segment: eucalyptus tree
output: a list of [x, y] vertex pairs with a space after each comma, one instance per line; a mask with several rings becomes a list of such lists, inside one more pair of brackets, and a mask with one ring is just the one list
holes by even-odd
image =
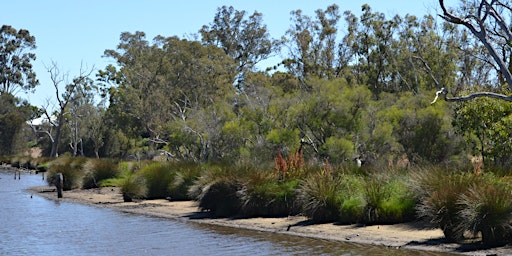
[[371, 93], [366, 86], [352, 86], [342, 79], [323, 80], [318, 78], [309, 81], [311, 88], [307, 94], [299, 92], [294, 95], [289, 95], [290, 99], [279, 102], [285, 106], [276, 103], [274, 116], [281, 112], [282, 127], [275, 126], [281, 130], [273, 131], [288, 136], [295, 135], [294, 140], [296, 147], [302, 142], [316, 159], [322, 160], [327, 158], [331, 161], [339, 163], [351, 158], [355, 154], [359, 154], [363, 141], [364, 117], [371, 98]]
[[85, 141], [92, 139], [94, 146], [94, 152], [96, 157], [99, 157], [98, 152], [98, 145], [102, 145], [100, 134], [91, 134], [91, 130], [101, 130], [102, 123], [98, 116], [99, 114], [94, 102], [95, 95], [94, 90], [95, 86], [93, 80], [89, 78], [85, 78], [82, 83], [74, 88], [74, 95], [67, 108], [66, 121], [66, 126], [69, 130], [69, 145], [72, 151], [72, 156], [85, 156], [84, 145]]
[[[49, 137], [51, 142], [51, 148], [50, 157], [56, 157], [59, 153], [59, 147], [62, 138], [63, 130], [68, 123], [70, 116], [75, 120], [71, 125], [71, 127], [77, 127], [78, 119], [87, 118], [77, 116], [77, 113], [71, 113], [69, 108], [73, 105], [79, 105], [78, 101], [84, 98], [84, 93], [86, 93], [93, 88], [91, 88], [92, 81], [89, 77], [93, 70], [85, 70], [82, 66], [80, 69], [79, 74], [69, 81], [68, 75], [62, 74], [56, 63], [52, 63], [52, 66], [47, 68], [48, 71], [55, 90], [55, 108], [53, 111], [47, 106], [42, 109], [43, 112], [47, 119], [55, 129], [54, 133], [47, 131], [38, 131], [46, 133]], [[77, 133], [74, 142], [72, 142], [72, 148], [76, 149], [76, 144], [79, 139]], [[77, 131], [73, 128], [72, 128], [73, 132]], [[76, 151], [73, 152], [76, 156]], [[62, 92], [61, 89], [65, 89]]]
[[512, 163], [512, 149], [510, 146], [512, 142], [512, 133], [510, 129], [512, 125], [512, 105], [508, 102], [485, 98], [480, 98], [461, 104], [457, 104], [455, 108], [455, 115], [453, 122], [457, 132], [464, 135], [469, 151], [477, 155], [482, 155], [484, 163], [490, 163], [494, 165], [511, 167]]
[[338, 58], [337, 48], [339, 45], [336, 39], [338, 31], [338, 24], [341, 18], [338, 5], [334, 4], [323, 10], [316, 10], [316, 19], [303, 14], [302, 10], [296, 10], [291, 12], [291, 19], [292, 23], [289, 30], [286, 33], [287, 36], [284, 43], [288, 50], [288, 57], [282, 63], [289, 72], [299, 78], [304, 83], [308, 78], [312, 77], [333, 78], [338, 76], [341, 69], [338, 64], [344, 62]]
[[[148, 152], [159, 148], [174, 156], [199, 161], [209, 157], [210, 139], [214, 131], [210, 131], [209, 122], [201, 121], [207, 114], [204, 110], [230, 99], [235, 93], [232, 84], [236, 71], [236, 66], [234, 60], [225, 54], [223, 50], [213, 45], [203, 45], [198, 42], [171, 37], [166, 38], [161, 36], [154, 37], [154, 44], [149, 44], [143, 32], [137, 32], [133, 34], [126, 32], [121, 34], [121, 41], [116, 50], [106, 50], [104, 55], [116, 59], [118, 68], [111, 65], [99, 73], [100, 79], [110, 86], [110, 103], [107, 113], [114, 125], [130, 138], [135, 139], [147, 139], [149, 147]], [[207, 118], [216, 119], [211, 116]]]
[[[471, 2], [463, 1], [461, 7], [457, 12], [447, 7], [444, 0], [438, 0], [442, 11], [441, 17], [448, 22], [462, 27], [468, 30], [484, 47], [490, 58], [485, 58], [486, 62], [493, 67], [499, 84], [494, 85], [499, 88], [501, 84], [506, 83], [508, 88], [512, 90], [512, 75], [511, 71], [512, 61], [512, 34], [510, 24], [510, 14], [512, 14], [512, 10], [510, 1], [489, 0], [483, 0]], [[465, 96], [447, 98], [448, 90], [444, 87], [437, 92], [437, 96], [444, 95], [444, 98], [450, 101], [460, 101], [469, 100], [478, 97], [490, 97], [508, 101], [512, 101], [512, 97], [505, 94], [492, 92], [475, 92]]]
[[240, 11], [236, 10], [232, 7], [223, 6], [218, 8], [213, 21], [210, 25], [204, 25], [199, 31], [202, 39], [202, 43], [206, 45], [214, 45], [224, 50], [225, 54], [233, 58], [237, 63], [237, 80], [235, 83], [239, 90], [243, 90], [243, 82], [247, 73], [254, 70], [256, 64], [268, 58], [277, 51], [280, 45], [280, 41], [271, 39], [266, 26], [263, 22], [263, 14], [256, 11], [246, 19], [246, 11]]
[[9, 93], [2, 93], [0, 96], [0, 155], [9, 155], [17, 153], [17, 149], [24, 149], [28, 142], [23, 140], [19, 142], [21, 132], [26, 121], [35, 118], [38, 113], [37, 108], [29, 105], [28, 102], [22, 100]]
[[11, 26], [7, 25], [3, 25], [0, 29], [0, 94], [6, 93], [15, 94], [20, 90], [25, 91], [32, 91], [39, 83], [35, 73], [32, 68], [32, 61], [36, 60], [36, 55], [32, 52], [36, 47], [35, 37], [31, 35], [29, 31], [24, 29], [17, 30]]

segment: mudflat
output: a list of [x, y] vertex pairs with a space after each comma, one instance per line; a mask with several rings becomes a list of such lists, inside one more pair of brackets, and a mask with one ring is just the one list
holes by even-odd
[[339, 225], [331, 223], [319, 224], [311, 223], [305, 216], [292, 216], [277, 218], [213, 218], [206, 212], [201, 212], [194, 201], [141, 200], [133, 202], [124, 202], [121, 194], [118, 188], [105, 187], [96, 189], [79, 189], [63, 192], [63, 198], [57, 198], [55, 187], [45, 186], [29, 188], [30, 192], [46, 198], [115, 209], [123, 212], [202, 223], [206, 224], [223, 226], [306, 237], [310, 238], [349, 242], [363, 244], [383, 246], [394, 248], [450, 253], [466, 255], [512, 255], [512, 246], [506, 246], [494, 248], [482, 248], [476, 243], [469, 243], [460, 244], [447, 242], [441, 230], [436, 228], [429, 228], [427, 223], [414, 222], [389, 225], [375, 225], [371, 226], [351, 225]]

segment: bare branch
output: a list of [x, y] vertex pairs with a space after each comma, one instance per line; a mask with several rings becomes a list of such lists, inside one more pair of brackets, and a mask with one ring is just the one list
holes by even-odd
[[485, 97], [503, 100], [507, 101], [512, 102], [512, 96], [509, 96], [501, 94], [490, 92], [480, 92], [472, 93], [468, 95], [464, 96], [449, 98], [447, 96], [448, 91], [444, 88], [441, 88], [440, 90], [436, 92], [436, 95], [434, 99], [431, 103], [432, 104], [433, 104], [437, 101], [439, 96], [443, 95], [444, 100], [451, 102], [460, 101], [466, 101], [481, 97]]
[[438, 0], [443, 13], [439, 16], [449, 22], [455, 24], [463, 25], [471, 31], [474, 36], [478, 38], [480, 42], [484, 45], [493, 59], [499, 65], [499, 71], [505, 79], [511, 90], [512, 88], [512, 75], [508, 68], [507, 64], [505, 62], [500, 56], [488, 37], [485, 25], [485, 19], [490, 15], [494, 18], [499, 27], [506, 32], [507, 36], [512, 35], [504, 19], [495, 10], [491, 5], [496, 3], [494, 1], [490, 4], [485, 0], [480, 0], [482, 1], [479, 7], [480, 12], [483, 7], [485, 7], [484, 13], [484, 17], [480, 17], [475, 15], [470, 14], [466, 17], [470, 17], [479, 25], [478, 30], [470, 20], [456, 16], [449, 11], [447, 9], [444, 4], [444, 0]]

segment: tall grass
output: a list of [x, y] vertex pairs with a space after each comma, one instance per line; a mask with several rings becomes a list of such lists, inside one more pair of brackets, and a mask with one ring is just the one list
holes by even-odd
[[417, 212], [419, 216], [427, 219], [442, 230], [446, 238], [453, 241], [459, 241], [463, 238], [463, 234], [458, 227], [462, 220], [459, 213], [462, 209], [462, 205], [458, 204], [459, 196], [464, 193], [473, 182], [474, 177], [469, 174], [458, 172], [453, 172], [435, 167], [434, 169], [424, 170], [415, 174], [415, 189], [419, 199], [419, 203], [417, 207]]
[[343, 202], [342, 179], [341, 177], [337, 177], [326, 173], [318, 173], [308, 176], [302, 183], [300, 187], [300, 194], [299, 199], [302, 206], [302, 210], [305, 215], [312, 220], [318, 222], [330, 222], [338, 220], [341, 214], [340, 210]]

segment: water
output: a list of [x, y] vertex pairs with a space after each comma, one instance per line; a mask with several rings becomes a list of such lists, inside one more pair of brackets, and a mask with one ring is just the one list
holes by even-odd
[[27, 187], [46, 185], [40, 175], [22, 174], [19, 180], [15, 180], [13, 174], [0, 169], [0, 255], [252, 255], [419, 255], [438, 255], [434, 253], [402, 250], [395, 250], [374, 246], [366, 246], [353, 244], [319, 240], [260, 232], [213, 226], [182, 221], [142, 216], [118, 212], [113, 210], [65, 202], [60, 202], [43, 198], [26, 191]]

